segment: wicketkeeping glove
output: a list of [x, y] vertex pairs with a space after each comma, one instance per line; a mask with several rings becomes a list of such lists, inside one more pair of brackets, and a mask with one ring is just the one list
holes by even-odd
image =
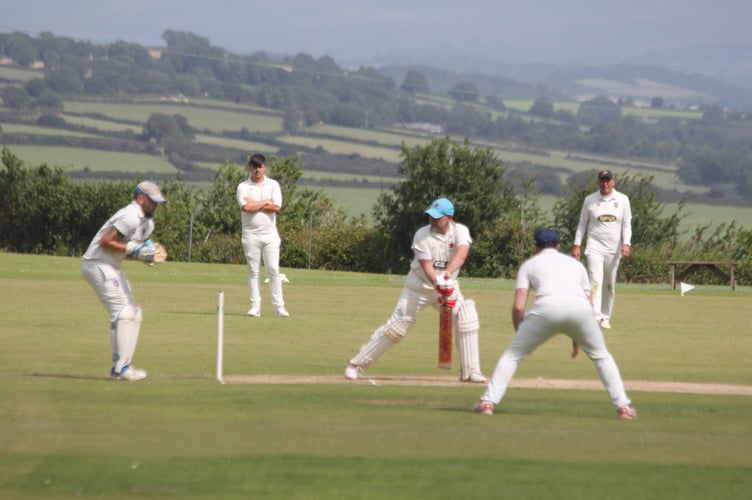
[[168, 254], [166, 250], [162, 244], [157, 242], [158, 243], [154, 243], [154, 258], [152, 264], [159, 264], [163, 263], [167, 260]]
[[154, 244], [151, 240], [147, 240], [142, 243], [131, 241], [128, 242], [126, 246], [126, 256], [131, 259], [141, 261], [148, 264], [159, 264], [164, 262], [167, 257], [167, 253], [163, 246], [158, 243]]

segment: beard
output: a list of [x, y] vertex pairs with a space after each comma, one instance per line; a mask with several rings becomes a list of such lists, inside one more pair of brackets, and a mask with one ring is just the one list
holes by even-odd
[[430, 231], [436, 233], [444, 233], [449, 223], [449, 221], [441, 221], [430, 225]]

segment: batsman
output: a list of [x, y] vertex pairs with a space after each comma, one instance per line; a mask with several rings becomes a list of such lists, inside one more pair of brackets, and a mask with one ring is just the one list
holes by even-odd
[[166, 201], [157, 185], [149, 181], [143, 181], [135, 187], [132, 202], [118, 211], [101, 227], [91, 242], [83, 257], [81, 268], [82, 275], [92, 288], [108, 313], [110, 324], [110, 336], [113, 365], [109, 375], [113, 380], [136, 381], [146, 378], [146, 372], [131, 366], [139, 335], [142, 317], [141, 309], [136, 303], [129, 282], [120, 266], [124, 259], [136, 260], [151, 265], [163, 263], [168, 256], [161, 244], [152, 242], [149, 238], [155, 228], [153, 218], [158, 206]]
[[[474, 383], [486, 383], [480, 368], [478, 343], [479, 321], [474, 301], [465, 299], [456, 280], [465, 261], [472, 241], [469, 230], [466, 226], [454, 221], [455, 206], [445, 197], [434, 201], [425, 212], [430, 222], [415, 233], [412, 244], [414, 255], [402, 292], [388, 321], [373, 332], [369, 340], [350, 361], [345, 371], [345, 377], [354, 381], [373, 363], [391, 347], [403, 340], [415, 322], [419, 311], [430, 305], [439, 312], [451, 309], [451, 321], [454, 327], [456, 345], [460, 360], [460, 381]], [[446, 359], [447, 349], [440, 349], [439, 367], [448, 367], [451, 359]], [[440, 328], [445, 341], [447, 333], [451, 336], [451, 324]]]

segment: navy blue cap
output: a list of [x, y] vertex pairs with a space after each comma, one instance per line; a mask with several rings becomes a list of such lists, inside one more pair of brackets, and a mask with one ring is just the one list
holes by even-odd
[[551, 248], [555, 247], [560, 244], [560, 240], [558, 234], [553, 229], [547, 228], [543, 228], [535, 231], [534, 237], [535, 245], [540, 248]]

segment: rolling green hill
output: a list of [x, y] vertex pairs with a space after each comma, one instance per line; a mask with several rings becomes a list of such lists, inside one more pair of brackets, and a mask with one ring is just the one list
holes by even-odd
[[[9, 146], [14, 153], [30, 165], [45, 164], [62, 167], [68, 171], [84, 170], [108, 172], [117, 171], [133, 174], [152, 172], [168, 175], [177, 174], [178, 170], [163, 156], [56, 146], [37, 146], [9, 144], [2, 140], [9, 134], [76, 136], [93, 136], [130, 130], [135, 133], [141, 128], [136, 123], [145, 121], [153, 111], [176, 113], [187, 117], [190, 126], [207, 132], [196, 134], [195, 144], [220, 147], [220, 152], [214, 161], [202, 161], [201, 166], [215, 168], [228, 158], [221, 156], [221, 151], [234, 151], [239, 154], [259, 151], [268, 155], [278, 154], [282, 150], [299, 154], [304, 167], [303, 180], [314, 180], [341, 206], [352, 215], [369, 214], [381, 189], [368, 184], [376, 182], [393, 183], [399, 178], [395, 175], [376, 175], [357, 172], [332, 172], [305, 170], [306, 157], [313, 150], [323, 151], [327, 154], [348, 157], [357, 156], [383, 160], [396, 165], [399, 161], [401, 144], [412, 147], [430, 142], [435, 135], [396, 128], [369, 130], [329, 125], [317, 125], [302, 130], [293, 136], [281, 129], [281, 119], [271, 110], [216, 102], [206, 99], [194, 106], [191, 102], [167, 105], [157, 101], [130, 105], [120, 102], [65, 102], [65, 123], [86, 128], [86, 132], [37, 126], [32, 124], [1, 123], [0, 145]], [[709, 187], [684, 185], [676, 178], [674, 165], [551, 150], [537, 151], [510, 144], [476, 141], [476, 146], [492, 148], [499, 158], [509, 166], [527, 164], [547, 168], [564, 183], [572, 173], [610, 168], [618, 174], [651, 174], [657, 187], [682, 193], [705, 193]], [[744, 227], [752, 227], [752, 207], [718, 207], [706, 204], [689, 203], [686, 223], [687, 229], [697, 224], [729, 222], [735, 220]], [[219, 132], [246, 127], [257, 140], [247, 140], [222, 136]], [[543, 196], [541, 203], [543, 210], [550, 210], [556, 198]], [[326, 186], [326, 179], [353, 182], [352, 186]], [[528, 104], [517, 101], [516, 105], [522, 107]]]

